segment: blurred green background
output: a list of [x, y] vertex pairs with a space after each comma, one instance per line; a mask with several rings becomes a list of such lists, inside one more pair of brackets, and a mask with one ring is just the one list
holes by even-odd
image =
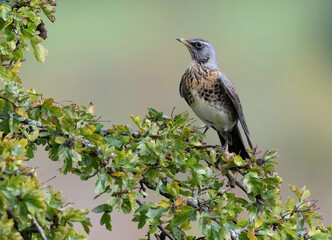
[[[286, 201], [290, 193], [287, 185], [292, 184], [306, 187], [312, 191], [311, 199], [317, 199], [326, 224], [332, 222], [332, 159], [331, 155], [332, 145], [332, 0], [314, 1], [310, 0], [254, 1], [239, 0], [235, 1], [111, 1], [107, 0], [89, 1], [68, 1], [58, 1], [56, 24], [47, 23], [49, 38], [45, 45], [50, 52], [44, 65], [37, 63], [30, 54], [20, 71], [24, 86], [41, 92], [59, 102], [69, 100], [82, 105], [88, 105], [91, 100], [96, 106], [96, 114], [102, 116], [102, 120], [112, 120], [104, 125], [131, 123], [129, 114], [146, 115], [146, 107], [153, 107], [169, 115], [175, 105], [177, 113], [187, 110], [196, 118], [178, 92], [179, 81], [190, 61], [190, 55], [184, 46], [175, 40], [176, 37], [192, 38], [199, 37], [208, 39], [215, 45], [219, 58], [219, 66], [233, 81], [240, 96], [253, 141], [256, 145], [279, 149], [279, 174], [283, 179], [282, 200]], [[39, 167], [38, 175], [42, 182], [57, 175], [58, 177], [48, 183], [63, 190], [65, 198], [76, 207], [91, 209], [101, 201], [93, 201], [93, 181], [81, 183], [77, 176], [59, 176], [58, 170], [61, 165], [48, 160], [48, 154], [41, 150], [36, 158], [29, 164]], [[137, 239], [144, 236], [145, 232], [136, 230], [136, 223], [130, 223], [131, 215], [113, 214], [113, 233], [99, 226], [100, 215], [90, 213], [94, 226], [89, 239]], [[218, 141], [215, 132], [210, 129], [207, 141], [212, 144]]]

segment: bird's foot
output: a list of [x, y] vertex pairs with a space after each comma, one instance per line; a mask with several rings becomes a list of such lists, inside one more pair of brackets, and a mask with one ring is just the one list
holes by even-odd
[[227, 140], [223, 146], [222, 145], [222, 150], [229, 152], [228, 151], [229, 144], [228, 146], [228, 142]]
[[[204, 135], [210, 127], [207, 123], [203, 132]], [[203, 144], [203, 138], [201, 141], [201, 144]]]

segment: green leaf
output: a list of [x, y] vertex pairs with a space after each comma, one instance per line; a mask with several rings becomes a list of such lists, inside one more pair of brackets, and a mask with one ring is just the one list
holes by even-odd
[[286, 210], [290, 211], [294, 209], [294, 199], [292, 198], [288, 198], [287, 202], [286, 203]]
[[179, 193], [179, 187], [177, 183], [178, 182], [174, 182], [171, 184], [168, 183], [166, 186], [167, 191], [171, 194], [173, 198], [177, 198], [177, 197]]
[[220, 226], [217, 226], [213, 224], [214, 225], [208, 225], [206, 226], [207, 230], [206, 229], [207, 234], [207, 236], [206, 234], [208, 240], [219, 240], [220, 238], [219, 230], [218, 227]]
[[28, 140], [32, 142], [33, 142], [38, 138], [39, 134], [39, 129], [37, 129], [39, 128], [35, 129], [32, 133], [28, 135]]
[[156, 209], [148, 211], [148, 213], [146, 213], [146, 216], [151, 219], [160, 219], [158, 218], [162, 215], [161, 214], [168, 210], [168, 208], [159, 207]]
[[112, 231], [111, 218], [110, 214], [108, 212], [104, 212], [104, 213], [101, 218], [100, 223], [101, 225], [105, 225], [106, 229], [110, 231]]
[[15, 82], [20, 83], [21, 81], [20, 79], [15, 72], [11, 71], [10, 70], [5, 68], [0, 65], [0, 77], [1, 81], [6, 82]]
[[96, 213], [107, 212], [112, 212], [112, 208], [113, 209], [111, 205], [107, 204], [102, 204], [98, 206], [93, 209], [92, 211]]
[[96, 193], [101, 193], [105, 191], [106, 182], [107, 183], [111, 182], [109, 180], [109, 175], [107, 173], [103, 172], [101, 172], [98, 179], [97, 180], [95, 184], [95, 188], [94, 188]]
[[171, 221], [171, 226], [176, 225], [174, 226], [178, 226], [189, 220], [191, 218], [196, 215], [196, 209], [191, 208], [193, 207], [186, 206], [185, 206], [178, 208], [178, 210], [179, 213], [175, 215]]
[[286, 227], [284, 228], [283, 228], [286, 233], [291, 236], [295, 238], [297, 237], [297, 233], [293, 230]]
[[308, 198], [308, 196], [309, 198], [311, 194], [309, 190], [305, 190], [302, 195], [301, 199], [302, 201]]
[[332, 235], [331, 234], [323, 233], [316, 233], [318, 234], [314, 234], [311, 239], [312, 240], [328, 240], [332, 239]]
[[234, 162], [236, 166], [242, 166], [244, 162], [243, 161], [242, 157], [238, 155], [234, 158]]
[[104, 139], [113, 146], [118, 147], [116, 148], [120, 148], [122, 145], [122, 141], [119, 140], [115, 138], [108, 136], [109, 137], [105, 137]]
[[63, 144], [66, 140], [63, 136], [56, 136], [54, 141], [59, 144]]
[[244, 184], [246, 187], [248, 193], [252, 193], [255, 195], [253, 196], [262, 195], [263, 193], [264, 187], [263, 183], [259, 178], [257, 174], [258, 173], [250, 172], [247, 174], [246, 174], [243, 180]]
[[0, 16], [4, 21], [8, 21], [10, 17], [9, 14], [11, 12], [11, 8], [10, 6], [6, 4], [2, 4], [0, 7]]
[[260, 218], [259, 218], [255, 221], [254, 228], [258, 229], [256, 228], [262, 227], [260, 226], [264, 223], [264, 219]]
[[33, 21], [37, 21], [39, 20], [39, 16], [37, 15], [36, 14], [32, 8], [30, 7], [21, 7], [20, 9], [19, 7], [19, 12], [25, 13], [24, 14], [24, 15]]
[[35, 57], [39, 62], [44, 62], [45, 60], [45, 58], [48, 54], [48, 52], [46, 48], [40, 44], [40, 43], [44, 41], [41, 37], [37, 36], [35, 36], [30, 40], [31, 42], [31, 46], [32, 46]]
[[175, 141], [175, 146], [174, 146], [177, 151], [181, 151], [187, 148], [187, 144], [185, 142], [178, 140]]

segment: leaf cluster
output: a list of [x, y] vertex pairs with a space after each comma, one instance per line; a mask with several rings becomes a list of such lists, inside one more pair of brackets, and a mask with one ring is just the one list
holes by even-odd
[[44, 233], [47, 239], [85, 239], [84, 234], [76, 232], [73, 227], [73, 222], [80, 222], [87, 232], [90, 225], [90, 220], [86, 217], [88, 210], [76, 210], [72, 207], [66, 204], [61, 198], [61, 192], [55, 190], [51, 187], [40, 184], [36, 178], [36, 171], [26, 166], [24, 162], [29, 159], [27, 151], [28, 151], [29, 139], [17, 136], [12, 132], [6, 135], [0, 131], [0, 214], [0, 239], [30, 239], [39, 235], [36, 224], [33, 223], [33, 219], [38, 222], [39, 226], [43, 228]]
[[[28, 40], [38, 61], [43, 61], [47, 51], [40, 43], [47, 38], [47, 32], [39, 14], [41, 11], [54, 23], [55, 1], [39, 0], [17, 0], [5, 1], [1, 0], [0, 5], [0, 78], [5, 84], [5, 88], [1, 89], [0, 108], [0, 225], [0, 239], [85, 239], [84, 233], [75, 231], [72, 224], [80, 221], [87, 233], [91, 224], [89, 218], [87, 218], [88, 210], [76, 210], [61, 198], [61, 192], [38, 182], [35, 169], [28, 168], [25, 162], [31, 159], [36, 148], [33, 143], [39, 136], [39, 131], [34, 125], [21, 127], [19, 123], [20, 119], [16, 113], [35, 106], [42, 96], [32, 91], [25, 92], [19, 84], [21, 82], [17, 74], [24, 58], [23, 51], [28, 49]], [[35, 110], [27, 111], [28, 115], [20, 113], [25, 116], [35, 118]], [[17, 102], [21, 109], [15, 109]]]
[[48, 53], [46, 48], [41, 44], [47, 37], [47, 32], [45, 25], [40, 16], [40, 12], [43, 12], [50, 21], [54, 22], [56, 17], [54, 17], [56, 1], [54, 0], [7, 0], [9, 1], [1, 0], [0, 5], [0, 59], [1, 63], [0, 68], [0, 77], [2, 81], [6, 81], [9, 79], [12, 81], [21, 82], [17, 74], [22, 61], [24, 61], [24, 55], [23, 51], [29, 49], [28, 44], [29, 41], [35, 56], [38, 61], [41, 62], [45, 61], [45, 57]]

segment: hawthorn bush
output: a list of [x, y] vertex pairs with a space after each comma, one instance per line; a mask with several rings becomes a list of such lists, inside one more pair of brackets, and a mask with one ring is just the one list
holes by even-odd
[[[44, 62], [47, 51], [41, 44], [47, 37], [47, 31], [40, 15], [42, 11], [51, 22], [55, 22], [55, 0], [0, 0], [0, 14], [0, 77], [3, 84], [0, 94], [0, 239], [85, 239], [85, 233], [74, 231], [73, 222], [80, 222], [87, 234], [91, 226], [87, 210], [75, 209], [61, 198], [61, 192], [39, 182], [36, 177], [36, 170], [28, 167], [25, 162], [33, 158], [38, 146], [42, 145], [49, 154], [50, 160], [63, 162], [62, 174], [72, 173], [79, 176], [83, 182], [93, 177], [97, 179], [94, 188], [97, 197], [104, 195], [108, 197], [105, 203], [95, 207], [93, 211], [101, 214], [100, 224], [111, 230], [111, 214], [113, 210], [134, 214], [133, 221], [138, 222], [138, 229], [148, 225], [147, 239], [236, 239], [246, 240], [267, 239], [332, 239], [332, 225], [324, 227], [316, 210], [316, 201], [308, 200], [310, 192], [304, 188], [290, 187], [296, 198], [289, 198], [284, 207], [280, 201], [280, 185], [282, 181], [275, 169], [276, 164], [276, 151], [263, 151], [257, 148], [251, 152], [251, 159], [243, 159], [235, 154], [224, 151], [217, 145], [206, 145], [203, 140], [205, 136], [192, 124], [186, 112], [178, 115], [169, 117], [151, 108], [144, 120], [138, 116], [130, 116], [137, 127], [133, 129], [126, 125], [117, 125], [107, 128], [95, 119], [93, 105], [82, 107], [72, 104], [64, 106], [57, 105], [52, 98], [46, 99], [34, 90], [25, 90], [18, 75], [19, 69], [24, 58], [24, 53], [30, 43], [37, 61]], [[149, 193], [157, 194], [160, 198], [157, 202], [149, 201]], [[238, 194], [228, 191], [233, 188], [238, 188], [243, 194]], [[189, 231], [193, 226], [198, 227], [197, 231]]]

